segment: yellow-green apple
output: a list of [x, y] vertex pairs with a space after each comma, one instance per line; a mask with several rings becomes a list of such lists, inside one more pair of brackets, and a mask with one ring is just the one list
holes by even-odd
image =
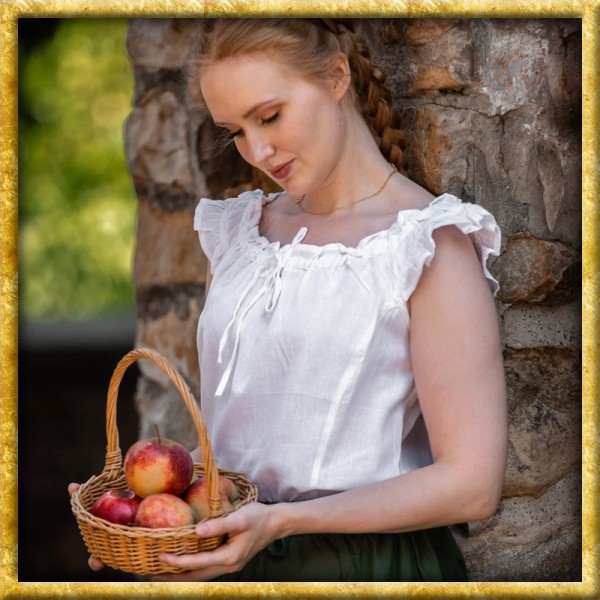
[[139, 506], [134, 525], [140, 527], [154, 528], [177, 527], [191, 525], [195, 522], [192, 507], [179, 497], [168, 493], [158, 493], [147, 497], [142, 500]]
[[230, 502], [233, 503], [240, 499], [240, 495], [239, 491], [234, 482], [230, 479], [220, 474], [219, 479], [219, 489], [220, 493], [225, 495]]
[[[196, 522], [206, 519], [210, 516], [208, 504], [208, 487], [205, 477], [200, 477], [192, 483], [182, 497], [193, 509]], [[219, 493], [222, 505], [225, 512], [233, 511], [233, 500], [238, 500], [239, 496], [239, 492], [233, 482], [223, 476], [219, 476]]]
[[90, 510], [93, 515], [116, 524], [126, 525], [130, 525], [134, 523], [137, 511], [142, 499], [130, 489], [112, 489], [103, 493], [95, 502]]
[[133, 444], [128, 450], [125, 456], [124, 463], [125, 477], [130, 488], [138, 495], [144, 498], [157, 493], [168, 493], [180, 496], [189, 486], [193, 473], [193, 459], [187, 449], [177, 442], [161, 437], [157, 430], [157, 437], [141, 440]]

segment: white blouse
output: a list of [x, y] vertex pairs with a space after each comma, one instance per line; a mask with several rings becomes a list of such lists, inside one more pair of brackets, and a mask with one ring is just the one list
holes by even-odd
[[416, 394], [409, 353], [409, 316], [406, 303], [436, 251], [432, 233], [438, 227], [454, 224], [471, 237], [494, 295], [499, 287], [486, 268], [487, 257], [500, 251], [500, 231], [492, 215], [478, 205], [464, 203], [448, 193], [434, 199], [425, 209], [401, 210], [391, 228], [364, 237], [354, 249], [335, 242], [319, 246], [301, 243], [308, 230], [303, 226], [289, 245], [269, 241], [257, 231], [263, 205], [278, 196], [257, 190], [226, 200], [201, 199], [193, 223], [212, 268], [213, 279], [199, 323], [197, 338], [201, 373], [201, 405], [219, 468], [243, 472], [258, 485], [260, 501], [292, 501], [317, 497], [392, 477], [431, 463], [429, 444]]

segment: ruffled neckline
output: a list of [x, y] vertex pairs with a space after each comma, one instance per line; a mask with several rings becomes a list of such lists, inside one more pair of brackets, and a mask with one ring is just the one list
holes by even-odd
[[275, 200], [282, 192], [274, 192], [265, 195], [261, 189], [243, 193], [252, 197], [255, 201], [252, 206], [252, 211], [249, 217], [249, 241], [263, 247], [278, 251], [294, 246], [296, 251], [305, 252], [309, 254], [319, 253], [317, 254], [330, 253], [362, 255], [366, 248], [375, 241], [389, 236], [400, 231], [408, 217], [426, 218], [427, 212], [436, 206], [445, 202], [455, 205], [461, 205], [463, 201], [451, 194], [445, 193], [432, 199], [428, 205], [422, 208], [400, 209], [393, 223], [385, 229], [369, 234], [360, 239], [356, 246], [348, 246], [340, 242], [331, 242], [321, 245], [302, 242], [302, 231], [305, 227], [300, 228], [292, 242], [283, 243], [277, 240], [272, 241], [258, 231], [264, 205]]

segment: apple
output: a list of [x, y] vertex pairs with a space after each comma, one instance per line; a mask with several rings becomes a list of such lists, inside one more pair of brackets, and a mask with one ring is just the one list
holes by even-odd
[[188, 488], [193, 475], [193, 459], [187, 449], [177, 442], [161, 437], [157, 427], [157, 437], [141, 440], [133, 444], [128, 450], [125, 456], [124, 463], [125, 476], [129, 486], [137, 495], [144, 498], [157, 493], [168, 493], [179, 496]]
[[179, 527], [194, 524], [194, 514], [191, 506], [179, 497], [168, 493], [157, 493], [143, 499], [139, 506], [134, 524], [134, 526], [152, 528]]
[[219, 479], [219, 490], [221, 494], [225, 494], [229, 501], [232, 503], [240, 499], [240, 495], [239, 491], [234, 482], [230, 479], [220, 474]]
[[130, 489], [112, 489], [103, 493], [95, 502], [89, 511], [95, 516], [120, 525], [131, 525], [135, 520], [136, 514], [142, 498], [137, 495]]
[[[208, 487], [205, 477], [200, 477], [191, 484], [183, 496], [183, 498], [193, 509], [196, 522], [206, 519], [210, 516], [208, 504]], [[233, 482], [223, 476], [219, 476], [219, 493], [224, 511], [229, 512], [234, 510], [233, 502], [239, 500], [239, 492]]]

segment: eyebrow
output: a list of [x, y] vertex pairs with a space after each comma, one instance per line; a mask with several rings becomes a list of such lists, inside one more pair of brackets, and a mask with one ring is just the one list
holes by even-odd
[[[249, 118], [253, 114], [258, 111], [262, 108], [278, 100], [279, 98], [276, 97], [260, 102], [252, 107], [241, 116], [244, 120]], [[225, 123], [215, 121], [215, 125], [220, 126], [228, 125]]]

